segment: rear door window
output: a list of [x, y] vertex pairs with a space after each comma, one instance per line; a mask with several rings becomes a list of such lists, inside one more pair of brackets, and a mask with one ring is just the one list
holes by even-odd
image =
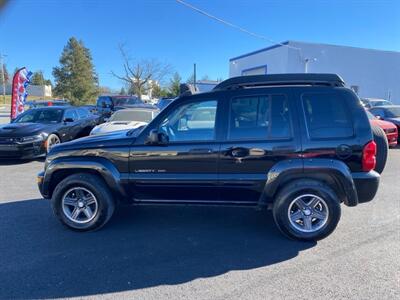
[[254, 139], [252, 140], [285, 139], [291, 137], [291, 126], [288, 101], [286, 95], [264, 95], [260, 96], [254, 96], [235, 98], [231, 100], [230, 113], [230, 117], [228, 137], [229, 140], [239, 140]]
[[341, 138], [352, 137], [354, 134], [353, 124], [345, 98], [336, 93], [306, 93], [302, 95], [302, 103], [305, 116], [308, 133], [310, 138], [314, 139], [337, 138]]

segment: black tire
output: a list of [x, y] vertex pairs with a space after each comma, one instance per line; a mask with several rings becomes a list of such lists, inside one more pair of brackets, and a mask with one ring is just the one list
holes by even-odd
[[382, 173], [385, 167], [387, 161], [388, 151], [389, 147], [387, 138], [385, 133], [380, 127], [376, 126], [371, 126], [373, 134], [374, 140], [377, 146], [376, 163], [375, 171], [379, 173], [380, 174]]
[[[281, 189], [276, 198], [273, 207], [273, 215], [276, 225], [283, 234], [290, 238], [303, 241], [313, 241], [323, 239], [333, 232], [339, 222], [341, 214], [340, 202], [336, 194], [330, 187], [323, 183], [316, 180], [308, 179], [301, 179], [290, 182]], [[321, 198], [325, 203], [328, 209], [327, 210], [325, 223], [322, 223], [320, 228], [312, 232], [304, 232], [296, 228], [289, 219], [289, 208], [294, 200], [301, 196], [308, 195], [306, 194], [311, 194]], [[313, 222], [319, 222], [315, 217]]]
[[[84, 231], [95, 230], [100, 228], [109, 221], [115, 209], [115, 202], [111, 193], [104, 181], [101, 177], [91, 174], [79, 173], [77, 174], [71, 175], [62, 180], [56, 187], [52, 196], [51, 202], [54, 213], [62, 223], [64, 225], [71, 229], [78, 231]], [[91, 192], [94, 196], [97, 203], [96, 206], [97, 208], [92, 219], [86, 223], [77, 223], [68, 218], [68, 217], [64, 211], [62, 202], [66, 192], [74, 188], [83, 188]]]

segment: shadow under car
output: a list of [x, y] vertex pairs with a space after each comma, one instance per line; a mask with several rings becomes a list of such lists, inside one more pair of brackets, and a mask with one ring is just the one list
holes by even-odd
[[52, 214], [49, 201], [37, 199], [0, 204], [0, 299], [11, 299], [75, 297], [140, 289], [162, 285], [174, 285], [191, 281], [195, 279], [220, 275], [232, 270], [245, 270], [267, 266], [296, 257], [300, 251], [313, 247], [317, 243], [292, 241], [285, 238], [280, 234], [273, 223], [271, 213], [264, 211], [257, 211], [251, 208], [191, 206], [132, 206], [117, 210], [110, 223], [97, 232], [78, 233], [63, 227]]

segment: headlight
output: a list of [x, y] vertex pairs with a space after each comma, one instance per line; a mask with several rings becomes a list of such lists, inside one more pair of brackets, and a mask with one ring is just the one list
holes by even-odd
[[16, 142], [21, 144], [26, 143], [39, 142], [44, 141], [44, 136], [42, 134], [38, 134], [40, 135], [29, 136], [17, 138], [15, 140]]
[[45, 160], [44, 169], [44, 171], [46, 171], [49, 164], [51, 163], [52, 159], [51, 159], [47, 156]]

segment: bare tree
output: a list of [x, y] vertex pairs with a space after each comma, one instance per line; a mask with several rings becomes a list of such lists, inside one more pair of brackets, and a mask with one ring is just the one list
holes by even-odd
[[170, 65], [162, 63], [155, 59], [143, 59], [138, 61], [130, 59], [125, 50], [124, 45], [120, 44], [119, 48], [123, 61], [124, 74], [122, 76], [117, 74], [113, 71], [110, 71], [112, 75], [128, 84], [130, 92], [136, 94], [139, 98], [151, 87], [151, 83], [155, 81], [158, 82], [162, 82], [166, 76], [170, 74], [172, 69]]

